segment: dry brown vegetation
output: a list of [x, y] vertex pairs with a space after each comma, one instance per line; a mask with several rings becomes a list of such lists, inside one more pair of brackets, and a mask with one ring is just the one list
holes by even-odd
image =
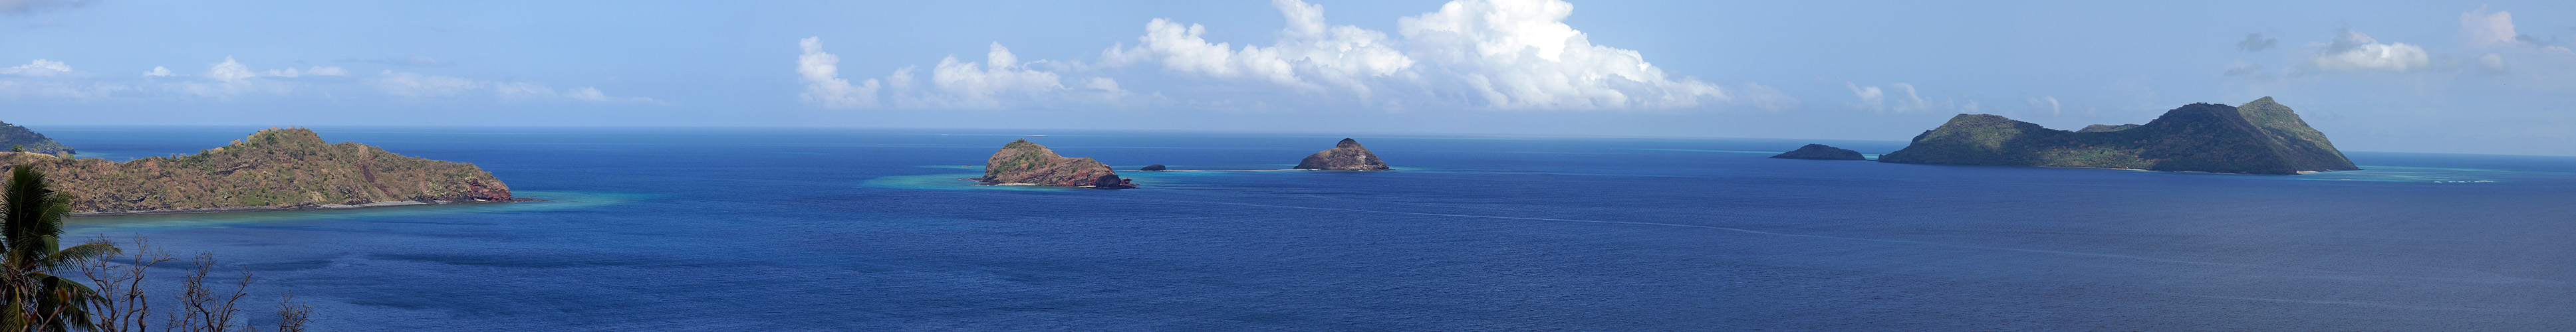
[[509, 189], [499, 179], [471, 164], [403, 156], [358, 143], [329, 144], [307, 128], [265, 129], [228, 145], [189, 155], [137, 159], [121, 163], [100, 159], [67, 159], [45, 154], [0, 152], [0, 165], [30, 165], [49, 174], [56, 189], [76, 197], [74, 212], [88, 213], [243, 208], [286, 208], [402, 201], [441, 202], [466, 202], [510, 199]]

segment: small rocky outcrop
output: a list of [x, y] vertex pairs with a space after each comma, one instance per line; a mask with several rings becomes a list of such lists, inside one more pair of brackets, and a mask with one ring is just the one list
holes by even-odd
[[1165, 165], [1157, 164], [1141, 167], [1138, 171], [1164, 171], [1168, 169]]
[[1808, 144], [1796, 150], [1776, 155], [1769, 158], [1794, 159], [1829, 160], [1867, 160], [1862, 154], [1852, 150], [1844, 149], [1818, 144]]
[[1334, 148], [1318, 152], [1303, 159], [1294, 169], [1331, 170], [1388, 170], [1392, 169], [1370, 151], [1352, 139], [1346, 138], [1338, 143]]
[[1074, 158], [1062, 157], [1047, 147], [1023, 140], [1017, 140], [1007, 144], [999, 151], [990, 157], [983, 177], [976, 179], [987, 184], [998, 185], [1030, 185], [1105, 188], [1130, 188], [1133, 184], [1118, 176], [1112, 168], [1090, 158]]

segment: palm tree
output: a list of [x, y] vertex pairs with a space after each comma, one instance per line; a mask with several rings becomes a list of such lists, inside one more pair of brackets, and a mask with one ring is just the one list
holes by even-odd
[[94, 290], [75, 281], [49, 274], [59, 268], [69, 268], [78, 262], [117, 253], [118, 249], [108, 243], [91, 243], [65, 248], [59, 247], [58, 238], [62, 231], [63, 218], [70, 213], [73, 197], [49, 189], [42, 174], [31, 169], [33, 164], [13, 167], [5, 192], [0, 192], [0, 241], [0, 277], [5, 284], [0, 286], [0, 295], [9, 301], [0, 314], [0, 331], [57, 332], [90, 328], [89, 313], [84, 309], [89, 301], [99, 298]]

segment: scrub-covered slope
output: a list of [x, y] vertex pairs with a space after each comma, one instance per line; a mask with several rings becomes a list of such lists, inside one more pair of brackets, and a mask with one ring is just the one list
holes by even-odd
[[280, 210], [400, 202], [441, 203], [513, 201], [509, 188], [491, 174], [471, 164], [402, 156], [359, 143], [327, 143], [309, 129], [264, 129], [232, 144], [184, 156], [143, 158], [120, 163], [101, 159], [65, 159], [37, 153], [0, 153], [0, 163], [7, 167], [30, 166], [47, 173], [57, 190], [76, 196], [75, 212], [88, 213], [188, 212], [192, 210]]
[[2108, 168], [2259, 174], [2282, 174], [2359, 169], [2334, 148], [2322, 133], [2310, 127], [2292, 111], [2267, 97], [2236, 107], [2218, 104], [2197, 103], [2177, 108], [2144, 125], [2101, 126], [2078, 132], [2047, 129], [2038, 125], [1997, 116], [1961, 114], [1940, 127], [1917, 136], [1907, 148], [1880, 157], [1882, 162], [1905, 163]]

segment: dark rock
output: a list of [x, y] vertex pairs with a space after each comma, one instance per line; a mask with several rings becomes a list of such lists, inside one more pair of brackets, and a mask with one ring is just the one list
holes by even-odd
[[1152, 164], [1154, 165], [1145, 166], [1139, 169], [1139, 171], [1164, 171], [1168, 169], [1165, 165], [1157, 164]]
[[2267, 97], [2236, 107], [2218, 104], [2196, 103], [2177, 108], [2144, 125], [2114, 126], [2081, 132], [2046, 129], [2038, 125], [1997, 116], [1961, 114], [1940, 127], [1917, 136], [1907, 148], [1881, 156], [1881, 162], [1904, 163], [2105, 168], [2257, 174], [2299, 174], [2311, 172], [2359, 169], [2334, 147], [2322, 133], [2310, 127], [2291, 110]]
[[1337, 170], [1388, 170], [1392, 169], [1370, 151], [1352, 139], [1346, 138], [1338, 143], [1334, 148], [1318, 152], [1303, 159], [1294, 169]]
[[1017, 140], [1008, 144], [990, 158], [984, 176], [977, 179], [987, 184], [1021, 184], [1051, 186], [1108, 188], [1127, 188], [1133, 186], [1120, 177], [1108, 166], [1089, 158], [1069, 158], [1060, 156], [1046, 147], [1023, 140]]
[[1828, 160], [1867, 160], [1862, 154], [1855, 151], [1818, 144], [1808, 144], [1796, 150], [1776, 155], [1769, 158]]

